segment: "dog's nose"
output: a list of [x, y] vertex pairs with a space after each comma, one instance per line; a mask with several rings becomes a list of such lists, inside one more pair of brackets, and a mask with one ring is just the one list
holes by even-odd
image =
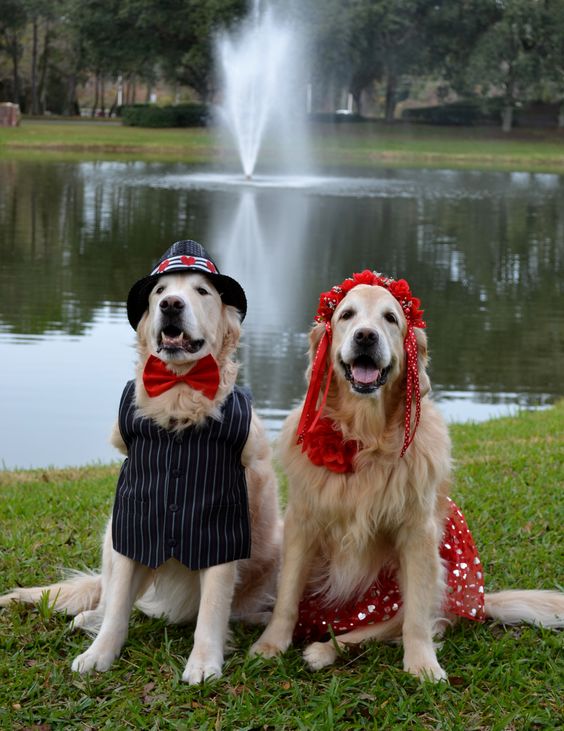
[[355, 332], [353, 337], [356, 344], [363, 346], [371, 346], [377, 343], [378, 339], [378, 334], [376, 331], [369, 328], [358, 328]]
[[159, 304], [160, 309], [164, 313], [175, 313], [179, 312], [184, 309], [185, 305], [184, 301], [180, 298], [171, 296], [163, 299]]

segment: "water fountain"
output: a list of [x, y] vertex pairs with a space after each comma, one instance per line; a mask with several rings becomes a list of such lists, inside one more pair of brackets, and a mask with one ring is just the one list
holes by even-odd
[[250, 180], [255, 176], [257, 161], [265, 140], [270, 137], [279, 159], [287, 167], [298, 160], [302, 166], [305, 160], [305, 79], [299, 77], [304, 67], [299, 33], [290, 21], [277, 15], [272, 6], [264, 4], [261, 0], [254, 0], [248, 17], [237, 30], [222, 35], [217, 42], [217, 57], [222, 86], [222, 102], [218, 110], [219, 121], [228, 130], [236, 146], [245, 179]]

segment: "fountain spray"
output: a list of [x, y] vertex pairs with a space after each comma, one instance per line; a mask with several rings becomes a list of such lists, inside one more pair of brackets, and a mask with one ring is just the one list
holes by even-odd
[[271, 6], [258, 0], [254, 0], [250, 14], [238, 30], [221, 35], [217, 44], [217, 57], [222, 78], [223, 100], [220, 110], [221, 119], [230, 132], [236, 144], [245, 180], [252, 180], [261, 147], [268, 130], [276, 132], [276, 148], [297, 146], [302, 135], [296, 127], [302, 125], [305, 114], [305, 93], [302, 107], [297, 116], [292, 113], [296, 110], [295, 97], [296, 66], [299, 62], [300, 54], [298, 35], [290, 22], [278, 17]]

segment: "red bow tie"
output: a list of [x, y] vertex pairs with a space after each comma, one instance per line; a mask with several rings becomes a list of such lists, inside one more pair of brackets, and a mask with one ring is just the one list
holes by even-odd
[[160, 395], [179, 383], [185, 383], [192, 388], [200, 391], [210, 400], [214, 398], [218, 389], [220, 378], [218, 365], [212, 355], [208, 355], [195, 363], [189, 372], [183, 375], [177, 375], [169, 370], [161, 360], [151, 355], [146, 363], [143, 373], [143, 381], [147, 394], [152, 398]]

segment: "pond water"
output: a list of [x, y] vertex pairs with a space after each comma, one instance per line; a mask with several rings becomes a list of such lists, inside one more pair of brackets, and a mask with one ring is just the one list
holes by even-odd
[[564, 308], [564, 179], [558, 175], [437, 170], [350, 170], [322, 177], [284, 179], [262, 176], [249, 185], [236, 177], [176, 164], [96, 162], [88, 163], [0, 161], [0, 404], [0, 468], [80, 464], [119, 457], [107, 442], [123, 385], [133, 375], [134, 335], [127, 322], [124, 301], [132, 282], [150, 271], [152, 262], [177, 238], [194, 238], [205, 245], [224, 271], [242, 282], [250, 303], [241, 350], [241, 381], [252, 388], [256, 405], [274, 438], [286, 413], [303, 396], [307, 330], [315, 312], [319, 293], [353, 272], [367, 267], [407, 279], [424, 306], [432, 357], [431, 374], [435, 398], [450, 421], [477, 420], [549, 404], [564, 393]]

